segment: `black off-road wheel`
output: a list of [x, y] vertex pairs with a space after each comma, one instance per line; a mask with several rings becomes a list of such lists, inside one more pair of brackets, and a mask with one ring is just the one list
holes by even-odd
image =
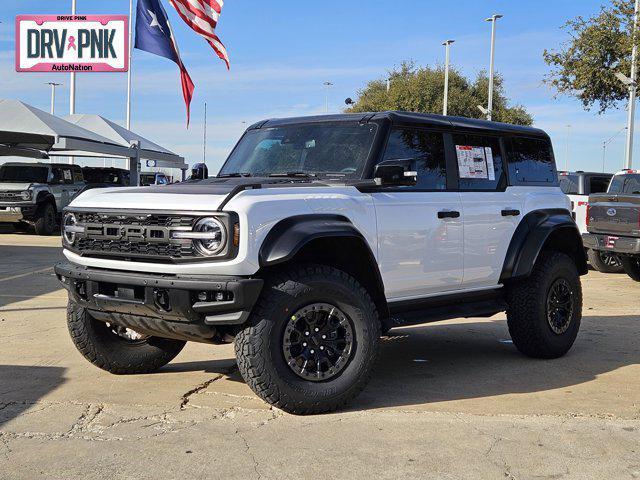
[[38, 207], [34, 224], [34, 230], [37, 235], [44, 236], [52, 235], [56, 230], [57, 223], [56, 222], [56, 210], [52, 203], [47, 202]]
[[333, 411], [350, 401], [364, 388], [371, 376], [379, 352], [380, 321], [372, 298], [357, 280], [344, 272], [329, 266], [307, 264], [295, 266], [269, 276], [247, 323], [235, 338], [235, 350], [241, 375], [256, 394], [268, 403], [292, 414], [313, 414]]
[[93, 318], [87, 310], [70, 301], [68, 305], [67, 314], [68, 327], [73, 343], [81, 354], [91, 363], [99, 368], [118, 375], [131, 374], [142, 374], [154, 372], [174, 359], [184, 347], [186, 342], [177, 340], [160, 338], [142, 335], [129, 329], [106, 323]]
[[603, 273], [621, 273], [624, 271], [620, 257], [614, 254], [607, 252], [597, 250], [589, 249], [587, 254], [590, 265], [596, 270]]
[[638, 282], [640, 282], [640, 257], [636, 256], [622, 256], [621, 259], [622, 265], [625, 271], [629, 277]]
[[510, 334], [516, 348], [524, 354], [531, 357], [548, 359], [560, 357], [567, 353], [572, 346], [578, 334], [582, 315], [582, 291], [579, 275], [574, 261], [564, 253], [543, 251], [539, 256], [531, 275], [527, 278], [507, 287], [507, 321]]

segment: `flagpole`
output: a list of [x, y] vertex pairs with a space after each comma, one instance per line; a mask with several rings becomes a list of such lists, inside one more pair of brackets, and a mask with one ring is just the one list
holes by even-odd
[[[75, 115], [76, 91], [76, 74], [73, 70], [70, 74], [70, 94], [69, 115]], [[72, 0], [71, 12], [72, 16], [76, 16], [76, 0]], [[69, 164], [74, 164], [74, 158], [75, 157], [71, 156], [67, 159]]]
[[129, 68], [127, 74], [127, 95], [126, 118], [126, 127], [129, 131], [131, 127], [131, 95], [132, 73], [132, 43], [133, 23], [132, 25], [133, 17], [133, 0], [129, 0], [129, 45], [128, 49], [129, 61]]
[[204, 105], [204, 122], [203, 143], [203, 163], [206, 163], [206, 152], [207, 130], [207, 104], [205, 100]]

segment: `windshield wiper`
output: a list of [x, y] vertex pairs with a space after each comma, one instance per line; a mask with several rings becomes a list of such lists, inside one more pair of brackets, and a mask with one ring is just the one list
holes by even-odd
[[249, 177], [253, 176], [250, 173], [246, 172], [234, 172], [232, 173], [228, 173], [220, 174], [216, 177], [218, 178], [222, 178], [239, 177]]
[[290, 177], [295, 178], [299, 177], [302, 178], [317, 177], [317, 174], [299, 171], [290, 171], [292, 172], [276, 173], [272, 173], [267, 176], [272, 177]]

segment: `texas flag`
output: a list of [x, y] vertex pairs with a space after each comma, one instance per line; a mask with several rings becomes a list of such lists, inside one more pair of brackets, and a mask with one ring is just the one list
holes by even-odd
[[169, 59], [176, 63], [180, 70], [181, 83], [187, 114], [187, 128], [190, 120], [190, 105], [193, 95], [194, 85], [180, 57], [179, 50], [165, 11], [159, 0], [138, 0], [137, 7], [136, 29], [135, 48], [149, 52]]

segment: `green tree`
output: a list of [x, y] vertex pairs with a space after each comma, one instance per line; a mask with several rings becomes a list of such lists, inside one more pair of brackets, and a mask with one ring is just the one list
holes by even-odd
[[[438, 66], [434, 68], [427, 67], [417, 68], [413, 62], [404, 62], [400, 66], [388, 72], [391, 87], [387, 93], [386, 78], [371, 81], [359, 91], [357, 102], [345, 111], [350, 112], [370, 112], [390, 110], [398, 110], [429, 113], [441, 113], [443, 106], [444, 76], [444, 67]], [[474, 80], [470, 81], [454, 68], [450, 68], [449, 77], [449, 89], [448, 114], [472, 118], [485, 118], [476, 105], [487, 106], [488, 78], [485, 72], [480, 72]], [[493, 120], [522, 125], [532, 125], [533, 119], [521, 105], [510, 106], [504, 92], [503, 80], [500, 75], [494, 75]]]
[[570, 40], [564, 43], [556, 50], [545, 50], [543, 54], [545, 62], [553, 68], [545, 80], [560, 94], [565, 94], [579, 98], [585, 109], [589, 110], [596, 106], [601, 114], [608, 109], [617, 107], [628, 95], [627, 87], [615, 77], [615, 73], [619, 72], [629, 76], [633, 38], [633, 16], [634, 2], [630, 0], [613, 0], [610, 5], [601, 8], [598, 13], [586, 19], [580, 16], [566, 22], [562, 27], [570, 35]]

